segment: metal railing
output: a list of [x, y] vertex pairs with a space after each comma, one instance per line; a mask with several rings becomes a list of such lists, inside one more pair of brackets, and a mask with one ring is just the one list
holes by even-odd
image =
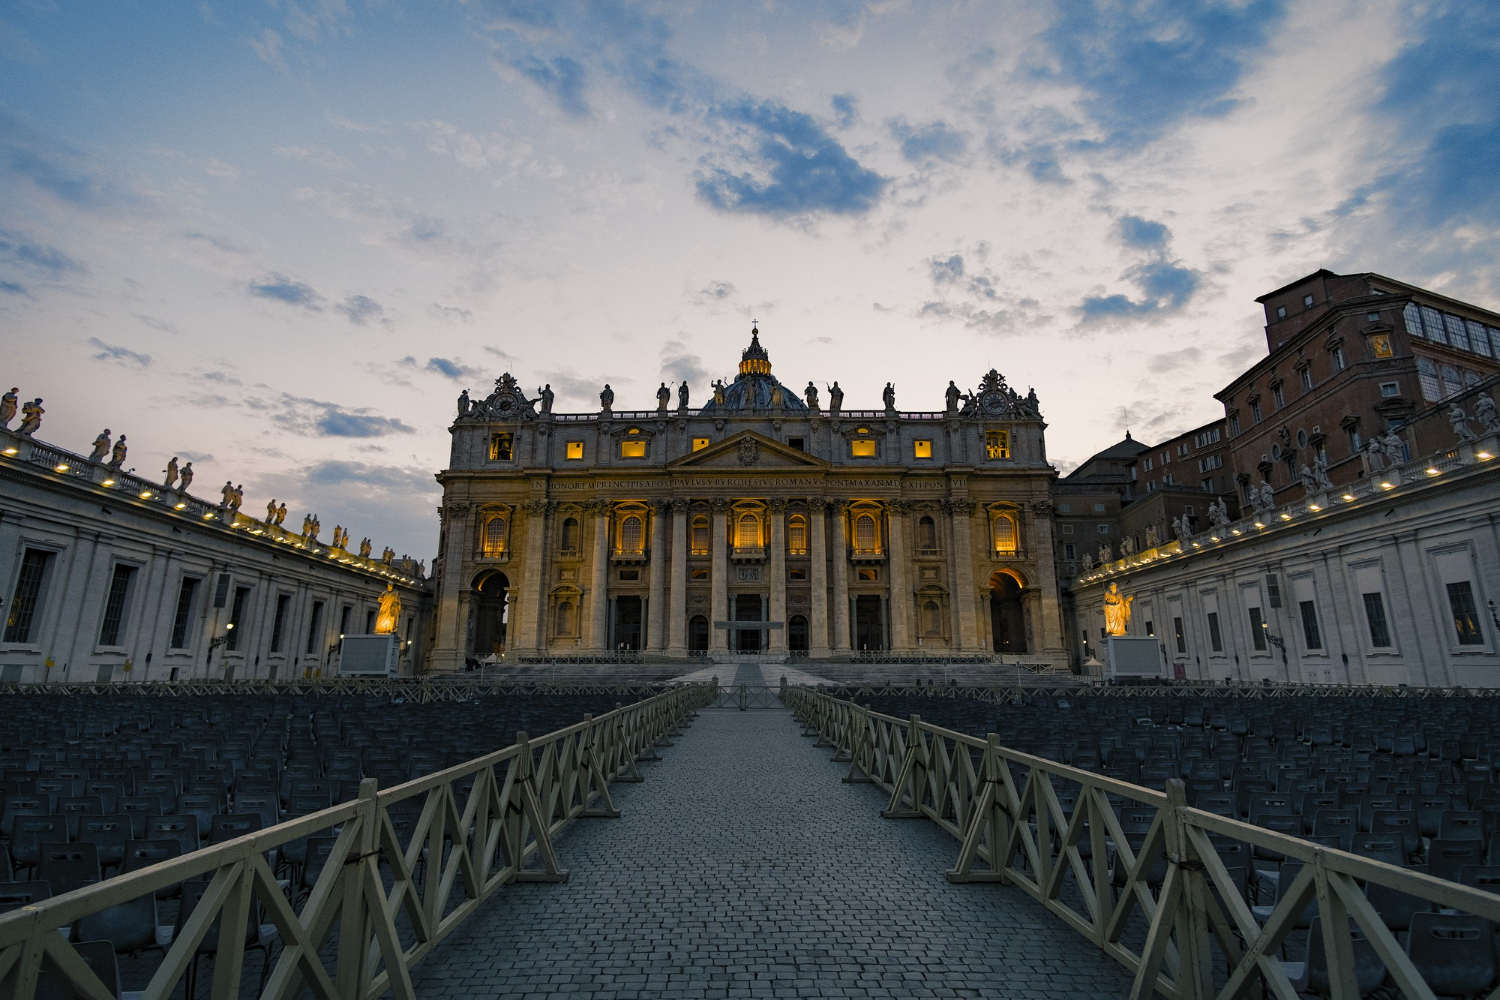
[[[192, 880], [210, 880], [200, 901], [167, 948], [142, 996], [165, 999], [183, 982], [207, 934], [218, 924], [211, 997], [230, 1000], [240, 997], [244, 952], [221, 943], [245, 939], [256, 911], [283, 944], [257, 996], [282, 1000], [296, 996], [304, 983], [320, 1000], [370, 1000], [385, 993], [413, 1000], [411, 969], [501, 886], [524, 881], [558, 882], [567, 879], [552, 845], [556, 833], [578, 817], [618, 817], [609, 793], [610, 781], [641, 781], [636, 762], [680, 728], [713, 696], [708, 686], [684, 686], [532, 740], [520, 732], [514, 745], [382, 791], [367, 777], [355, 800], [0, 915], [0, 980], [16, 1000], [32, 1000], [43, 965], [77, 995], [109, 1000], [113, 997], [63, 932], [83, 918]], [[269, 852], [320, 833], [337, 837], [299, 911], [267, 859]], [[393, 807], [419, 802], [419, 816], [404, 839], [393, 821]]]
[[624, 682], [606, 679], [566, 681], [540, 680], [515, 680], [502, 673], [477, 672], [468, 674], [434, 675], [415, 678], [376, 678], [342, 677], [280, 681], [266, 680], [219, 681], [67, 683], [0, 683], [0, 695], [65, 696], [105, 695], [167, 698], [189, 696], [264, 695], [356, 695], [379, 696], [411, 703], [461, 702], [484, 696], [582, 695], [602, 694], [634, 699], [647, 698], [662, 692], [666, 685], [658, 682]]
[[[1174, 1000], [1220, 1000], [1255, 995], [1258, 985], [1281, 1000], [1296, 1000], [1298, 992], [1278, 955], [1289, 935], [1311, 915], [1319, 918], [1331, 997], [1343, 1000], [1359, 998], [1355, 946], [1372, 953], [1407, 999], [1433, 1000], [1435, 993], [1370, 900], [1364, 887], [1377, 886], [1444, 908], [1500, 923], [1500, 896], [1187, 806], [1183, 782], [1168, 780], [1165, 791], [1149, 789], [1002, 747], [994, 733], [983, 739], [923, 723], [916, 714], [903, 721], [803, 687], [792, 687], [782, 695], [807, 730], [835, 748], [835, 760], [850, 761], [848, 781], [871, 782], [890, 793], [885, 818], [928, 818], [960, 841], [950, 882], [1000, 882], [1020, 889], [1135, 974], [1131, 1000], [1158, 993]], [[1302, 864], [1267, 912], [1257, 916], [1220, 855], [1220, 843], [1237, 842]], [[1152, 811], [1149, 830], [1132, 841], [1111, 799]]]
[[781, 688], [764, 685], [753, 685], [741, 684], [716, 686], [713, 700], [703, 705], [704, 709], [735, 709], [743, 711], [753, 709], [783, 709], [787, 706], [781, 700]]

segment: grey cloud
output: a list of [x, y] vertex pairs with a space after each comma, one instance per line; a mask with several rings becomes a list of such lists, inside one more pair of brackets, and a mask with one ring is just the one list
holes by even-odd
[[363, 295], [350, 295], [335, 307], [341, 313], [354, 325], [364, 326], [372, 322], [389, 324], [384, 315], [383, 307], [377, 302]]
[[12, 182], [21, 182], [74, 208], [97, 213], [139, 212], [151, 208], [151, 201], [114, 176], [96, 159], [50, 137], [16, 117], [0, 112], [0, 175], [8, 175]]
[[966, 152], [967, 140], [963, 133], [954, 130], [944, 121], [938, 120], [922, 125], [911, 125], [900, 119], [887, 123], [892, 136], [900, 143], [903, 157], [914, 164], [923, 164], [935, 159], [950, 163]]
[[290, 431], [319, 436], [368, 438], [400, 433], [414, 433], [414, 429], [399, 419], [380, 416], [368, 408], [349, 408], [333, 403], [283, 394], [274, 402], [248, 398], [244, 404], [252, 409], [269, 410], [275, 423]]
[[85, 342], [97, 351], [90, 356], [95, 361], [120, 364], [128, 367], [147, 368], [154, 362], [151, 355], [134, 351], [119, 345], [110, 345], [96, 338], [90, 338]]
[[430, 471], [369, 464], [339, 460], [327, 460], [307, 467], [304, 474], [309, 483], [331, 486], [355, 485], [398, 493], [412, 494], [437, 493], [439, 489]]
[[133, 317], [146, 326], [164, 333], [175, 334], [180, 333], [179, 329], [171, 323], [163, 319], [145, 314], [135, 313]]
[[55, 277], [80, 273], [86, 270], [82, 264], [57, 248], [29, 240], [23, 235], [12, 231], [0, 229], [0, 260], [12, 266], [19, 267], [34, 273]]
[[412, 356], [407, 356], [399, 362], [402, 367], [421, 370], [437, 374], [449, 379], [460, 382], [472, 381], [483, 374], [481, 369], [463, 364], [459, 360], [440, 357], [430, 357], [425, 364], [421, 364]]
[[[580, 376], [569, 368], [542, 371], [538, 374], [543, 380], [552, 385], [557, 395], [568, 398], [574, 403], [590, 408], [596, 408], [598, 404], [598, 395], [606, 384], [610, 384], [618, 394], [621, 386], [632, 384], [632, 379], [617, 376], [589, 377]], [[623, 401], [617, 404], [618, 409], [629, 409], [633, 407]]]
[[676, 382], [686, 381], [692, 389], [707, 384], [711, 372], [700, 356], [692, 352], [686, 343], [678, 340], [671, 340], [664, 344], [660, 351], [661, 373]]
[[517, 361], [516, 357], [501, 349], [490, 345], [483, 345], [482, 349], [487, 352], [497, 357], [507, 364], [513, 364]]
[[835, 94], [830, 101], [835, 117], [835, 121], [839, 128], [847, 128], [856, 122], [859, 116], [858, 99], [854, 94]]
[[291, 279], [279, 273], [274, 273], [258, 281], [254, 280], [247, 283], [247, 291], [253, 296], [274, 300], [315, 311], [320, 310], [323, 297], [305, 283]]
[[1126, 249], [1145, 252], [1147, 259], [1128, 267], [1121, 276], [1121, 280], [1133, 283], [1141, 293], [1137, 299], [1122, 293], [1088, 295], [1076, 308], [1080, 326], [1107, 326], [1170, 315], [1184, 308], [1197, 290], [1202, 280], [1201, 273], [1183, 266], [1171, 256], [1169, 248], [1171, 234], [1166, 225], [1127, 214], [1116, 225], [1116, 236]]
[[436, 317], [447, 320], [455, 320], [466, 323], [473, 323], [474, 315], [471, 310], [452, 306], [444, 306], [433, 302], [429, 307], [429, 311]]

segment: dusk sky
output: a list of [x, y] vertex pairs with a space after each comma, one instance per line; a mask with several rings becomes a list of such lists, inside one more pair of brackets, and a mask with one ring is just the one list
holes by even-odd
[[699, 402], [712, 379], [732, 375], [754, 317], [777, 374], [790, 387], [840, 380], [848, 408], [875, 408], [889, 379], [902, 409], [940, 409], [949, 378], [970, 390], [991, 366], [1041, 397], [1050, 456], [1063, 472], [1125, 433], [1156, 441], [1223, 415], [1212, 394], [1265, 351], [1256, 296], [1316, 268], [1384, 273], [1496, 309], [1500, 293], [1500, 4], [1316, 0], [732, 3], [340, 0], [64, 3], [18, 0], [0, 9], [0, 380], [46, 402], [39, 438], [85, 454], [102, 427], [129, 435], [128, 465], [153, 478], [172, 454], [194, 460], [203, 497], [228, 478], [244, 486], [247, 513], [274, 497], [303, 512], [429, 561], [436, 548], [436, 483], [459, 390], [482, 397], [507, 369], [529, 390], [550, 381], [560, 410], [596, 409], [602, 383], [613, 384], [617, 409], [652, 408], [658, 382], [687, 380]]

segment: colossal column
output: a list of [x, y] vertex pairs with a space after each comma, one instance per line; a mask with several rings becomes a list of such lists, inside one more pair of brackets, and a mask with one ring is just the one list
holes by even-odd
[[531, 499], [519, 505], [526, 516], [525, 527], [526, 534], [524, 560], [520, 579], [532, 581], [530, 586], [512, 586], [511, 593], [517, 621], [515, 637], [511, 644], [517, 651], [537, 649], [542, 645], [539, 639], [540, 611], [547, 589], [543, 563], [545, 556], [546, 515], [550, 504], [545, 499]]
[[846, 532], [847, 500], [833, 500], [833, 616], [832, 650], [836, 653], [848, 652], [850, 647], [848, 580], [848, 550]]
[[769, 533], [771, 586], [770, 591], [770, 620], [783, 623], [781, 629], [769, 629], [768, 647], [771, 652], [785, 652], [788, 648], [786, 620], [787, 616], [786, 569], [786, 547], [784, 535], [785, 500], [777, 498], [770, 501]]
[[669, 509], [668, 502], [659, 500], [651, 503], [653, 514], [650, 525], [649, 548], [648, 635], [643, 648], [661, 651], [667, 645], [664, 626], [665, 579], [666, 573], [663, 542], [662, 521]]
[[825, 657], [829, 654], [828, 631], [827, 555], [826, 533], [824, 521], [826, 502], [823, 498], [811, 498], [809, 502], [811, 529], [811, 555], [810, 566], [811, 614], [809, 626], [809, 656], [814, 657]]
[[602, 500], [593, 502], [589, 507], [594, 514], [594, 531], [591, 584], [589, 599], [591, 611], [591, 631], [587, 647], [597, 650], [605, 650], [609, 646], [607, 585], [609, 563], [608, 556], [610, 503]]
[[893, 500], [888, 503], [888, 528], [887, 551], [890, 569], [890, 579], [891, 649], [899, 651], [909, 650], [913, 647], [912, 632], [910, 625], [912, 594], [908, 580], [909, 574], [906, 543], [906, 500]]
[[728, 620], [727, 567], [727, 515], [728, 501], [722, 498], [715, 498], [711, 501], [713, 508], [712, 529], [710, 538], [712, 587], [711, 608], [712, 619], [710, 623], [711, 650], [718, 652], [728, 651], [728, 630], [717, 628], [713, 623]]
[[688, 540], [687, 536], [689, 500], [679, 498], [671, 501], [672, 516], [671, 591], [670, 603], [668, 653], [675, 656], [686, 656], [687, 616], [687, 568]]
[[447, 503], [441, 510], [442, 528], [446, 533], [443, 549], [443, 563], [437, 611], [438, 625], [435, 646], [430, 661], [432, 671], [444, 673], [458, 672], [463, 668], [467, 651], [467, 588], [464, 584], [464, 575], [470, 549], [468, 520], [471, 504], [461, 501]]
[[954, 588], [954, 599], [958, 614], [958, 631], [954, 638], [954, 651], [977, 649], [980, 644], [976, 624], [976, 612], [973, 563], [974, 555], [971, 538], [971, 518], [976, 504], [967, 498], [954, 498], [947, 502], [952, 515], [953, 539], [952, 577]]

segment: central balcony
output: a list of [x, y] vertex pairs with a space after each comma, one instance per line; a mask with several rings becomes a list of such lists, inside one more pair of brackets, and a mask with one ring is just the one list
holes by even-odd
[[766, 549], [762, 546], [735, 546], [730, 549], [730, 561], [738, 563], [756, 563], [766, 561]]

